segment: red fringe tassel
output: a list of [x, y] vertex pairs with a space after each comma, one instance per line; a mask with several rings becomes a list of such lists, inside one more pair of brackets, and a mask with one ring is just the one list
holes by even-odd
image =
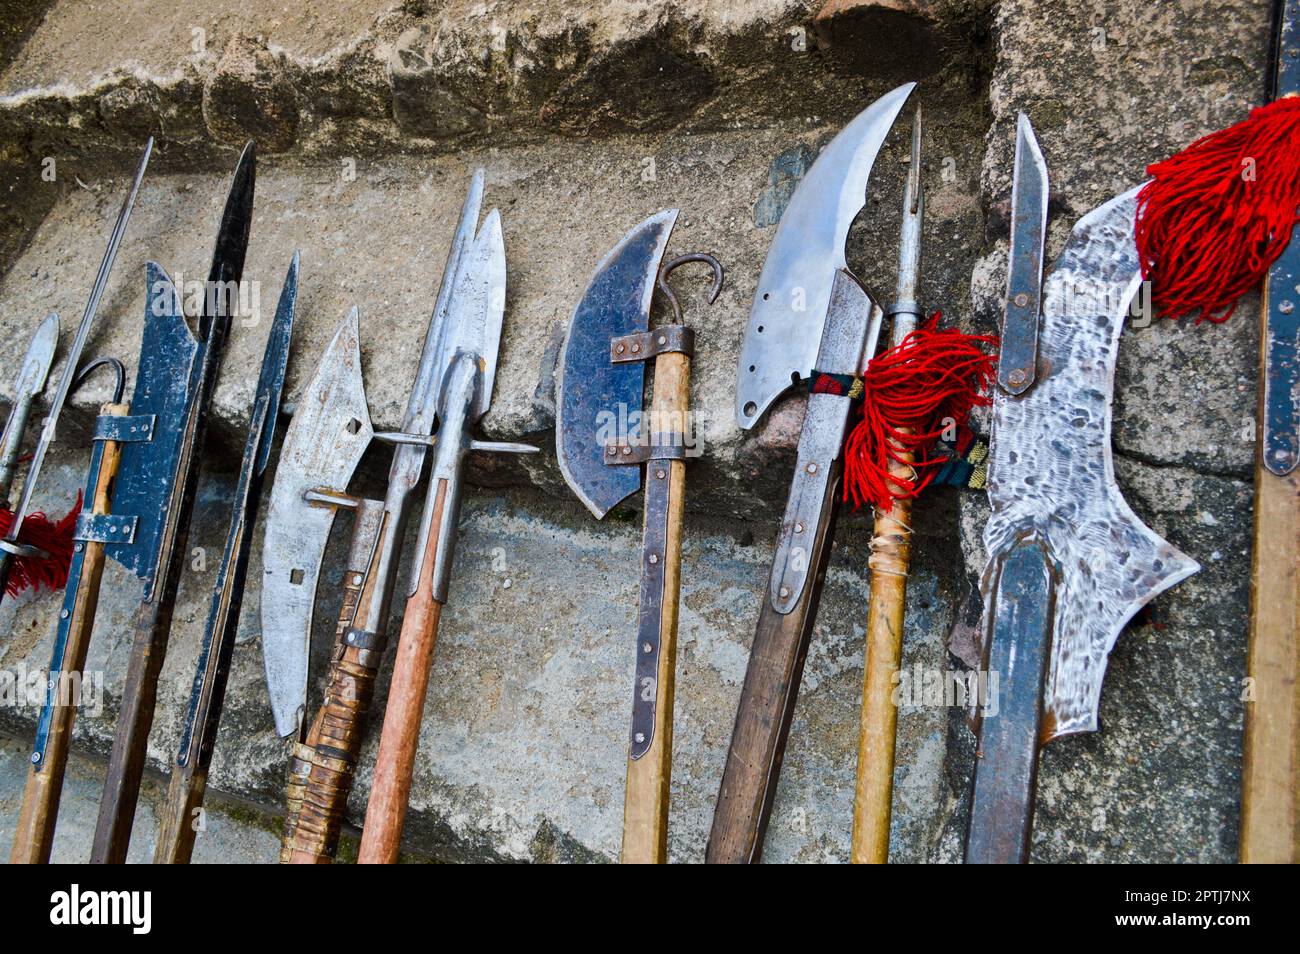
[[[973, 407], [988, 405], [992, 399], [983, 393], [996, 374], [996, 360], [980, 346], [997, 347], [997, 337], [966, 334], [956, 329], [937, 330], [941, 312], [936, 312], [927, 323], [910, 333], [901, 344], [871, 359], [864, 376], [865, 394], [860, 417], [846, 441], [844, 499], [859, 508], [865, 503], [887, 510], [893, 500], [917, 497], [948, 457], [928, 455], [946, 429], [963, 426]], [[911, 452], [915, 480], [900, 479], [889, 474], [890, 463], [901, 461], [901, 451]]]
[[1183, 151], [1146, 169], [1152, 179], [1139, 192], [1135, 236], [1144, 277], [1152, 280], [1152, 301], [1162, 314], [1174, 320], [1200, 309], [1199, 321], [1223, 322], [1233, 313], [1238, 297], [1259, 283], [1290, 240], [1300, 205], [1300, 98], [1290, 97], [1253, 110], [1246, 120], [1195, 141]]
[[[39, 548], [49, 554], [48, 558], [18, 557], [14, 562], [6, 590], [8, 596], [14, 596], [28, 588], [46, 588], [52, 591], [60, 590], [66, 585], [73, 553], [75, 525], [83, 503], [83, 494], [79, 491], [75, 506], [57, 523], [51, 522], [43, 512], [30, 513], [23, 522], [18, 542]], [[0, 508], [0, 536], [7, 535], [14, 519], [14, 513], [6, 508]]]

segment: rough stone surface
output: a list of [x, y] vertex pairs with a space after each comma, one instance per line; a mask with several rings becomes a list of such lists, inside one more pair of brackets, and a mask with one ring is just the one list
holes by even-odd
[[[752, 435], [734, 428], [731, 406], [739, 337], [773, 228], [800, 175], [843, 122], [895, 83], [917, 78], [925, 115], [925, 300], [967, 330], [996, 330], [1004, 281], [1014, 122], [1021, 109], [1033, 118], [1053, 181], [1049, 259], [1082, 212], [1142, 180], [1145, 165], [1242, 116], [1262, 96], [1268, 5], [1238, 0], [1155, 5], [1127, 0], [695, 0], [667, 5], [631, 0], [578, 8], [552, 0], [348, 0], [325, 9], [230, 1], [0, 3], [0, 337], [17, 353], [43, 313], [59, 310], [67, 345], [143, 137], [158, 136], [156, 156], [86, 352], [135, 359], [148, 258], [189, 280], [203, 277], [236, 148], [251, 134], [264, 143], [248, 269], [268, 318], [293, 247], [303, 250], [302, 297], [287, 396], [291, 403], [345, 309], [360, 306], [371, 412], [378, 428], [397, 425], [470, 167], [487, 168], [487, 201], [502, 210], [510, 275], [497, 394], [485, 433], [540, 442], [544, 454], [504, 463], [474, 459], [455, 577], [427, 703], [406, 846], [414, 859], [612, 861], [618, 853], [639, 521], [629, 507], [596, 525], [574, 504], [553, 463], [554, 367], [568, 314], [594, 263], [635, 221], [666, 205], [683, 209], [671, 250], [713, 250], [729, 269], [726, 289], [712, 308], [700, 301], [701, 280], [681, 273], [689, 319], [699, 333], [691, 399], [703, 418], [708, 457], [691, 465], [673, 789], [672, 860], [700, 860], [802, 415], [801, 398], [782, 401]], [[1130, 326], [1121, 342], [1113, 420], [1119, 483], [1137, 513], [1205, 569], [1164, 595], [1122, 635], [1108, 667], [1100, 733], [1053, 743], [1042, 757], [1034, 861], [1230, 861], [1235, 859], [1247, 605], [1257, 333], [1250, 300], [1229, 324]], [[855, 516], [843, 524], [792, 731], [765, 857], [779, 862], [847, 859], [862, 661], [867, 523]], [[226, 517], [225, 505], [268, 321], [237, 323], [217, 395], [193, 570], [184, 579], [149, 752], [151, 770], [164, 771], [175, 745]], [[286, 755], [271, 726], [260, 669], [256, 593], [249, 593], [211, 785], [226, 819], [200, 857], [270, 858]], [[986, 561], [978, 539], [988, 507], [981, 495], [936, 491], [919, 504], [904, 664], [945, 671], [977, 663], [969, 594]], [[960, 706], [913, 705], [901, 711], [892, 859], [959, 861], [974, 743]], [[73, 790], [57, 850], [66, 859], [83, 854], [125, 667], [132, 581], [110, 566], [89, 668], [104, 675], [104, 711], [78, 720]], [[907, 130], [900, 126], [882, 152], [847, 259], [883, 300], [890, 297]], [[58, 600], [48, 595], [0, 605], [0, 670], [45, 665]], [[101, 381], [76, 395], [38, 499], [61, 514], [82, 476], [85, 429], [106, 392]], [[377, 737], [373, 725], [348, 818], [361, 821]], [[147, 858], [158, 779], [152, 775], [132, 857]], [[19, 781], [6, 769], [0, 796], [0, 840], [10, 835]], [[0, 707], [0, 731], [29, 739], [34, 710]], [[339, 545], [328, 554], [321, 618], [332, 616]], [[357, 483], [373, 487], [388, 459], [376, 450]], [[25, 741], [2, 752], [17, 767]]]

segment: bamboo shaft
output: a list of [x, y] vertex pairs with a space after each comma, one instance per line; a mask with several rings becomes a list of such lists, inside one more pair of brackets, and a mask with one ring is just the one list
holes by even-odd
[[367, 810], [358, 859], [359, 863], [394, 863], [397, 859], [418, 746], [419, 734], [442, 606], [432, 595], [435, 558], [447, 487], [446, 480], [440, 480], [418, 582], [405, 608], [376, 764], [373, 784]]
[[[29, 767], [10, 859], [12, 863], [48, 863], [52, 845], [68, 752], [77, 712], [76, 701], [60, 693], [54, 706], [43, 763], [39, 770]], [[86, 542], [81, 571], [60, 676], [66, 687], [73, 677], [80, 678], [84, 667], [95, 618], [105, 556], [102, 542]], [[92, 491], [91, 514], [103, 515], [110, 513], [112, 489], [120, 461], [120, 443], [104, 440], [98, 481]], [[101, 416], [122, 416], [130, 413], [128, 404], [105, 404], [100, 411]]]
[[[671, 776], [673, 717], [681, 552], [685, 489], [685, 461], [651, 461], [647, 466], [647, 495], [660, 470], [668, 482], [667, 532], [664, 559], [664, 583], [660, 613], [660, 651], [658, 663], [654, 733], [651, 746], [638, 760], [628, 759], [626, 782], [622, 862], [666, 864]], [[668, 353], [656, 357], [652, 407], [653, 430], [660, 432], [684, 431], [689, 404], [690, 357], [682, 353]], [[650, 507], [645, 508], [647, 521], [651, 518]]]

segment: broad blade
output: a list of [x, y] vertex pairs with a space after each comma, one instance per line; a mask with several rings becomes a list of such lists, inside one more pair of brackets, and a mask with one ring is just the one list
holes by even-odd
[[610, 363], [611, 338], [648, 330], [651, 304], [659, 266], [678, 213], [674, 208], [656, 213], [632, 229], [600, 262], [571, 317], [558, 380], [556, 444], [560, 469], [572, 490], [598, 519], [641, 486], [641, 468], [605, 465], [605, 446], [608, 440], [633, 438], [642, 407], [645, 373], [644, 362]]
[[785, 211], [763, 267], [743, 343], [737, 378], [736, 418], [740, 428], [751, 429], [769, 406], [797, 380], [809, 377], [819, 348], [836, 272], [846, 267], [845, 242], [851, 224], [865, 204], [867, 182], [878, 151], [915, 84], [909, 83], [883, 96], [857, 116], [826, 146], [798, 187]]
[[1079, 221], [1045, 283], [1038, 350], [1043, 371], [1034, 387], [1019, 397], [995, 391], [988, 491], [993, 510], [983, 535], [991, 559], [984, 580], [986, 638], [996, 623], [996, 603], [991, 590], [1003, 558], [1027, 539], [1037, 539], [1057, 571], [1048, 679], [1043, 698], [1043, 740], [1097, 728], [1097, 710], [1107, 657], [1125, 623], [1148, 601], [1198, 570], [1198, 565], [1138, 520], [1115, 483], [1111, 450], [1111, 410], [1116, 354], [1126, 315], [1141, 278], [1133, 234], [1136, 188], [1091, 212]]
[[998, 384], [1011, 394], [1021, 394], [1032, 385], [1036, 377], [1038, 331], [1049, 192], [1049, 184], [1045, 161], [1028, 117], [1022, 112], [1018, 120], [1013, 182], [1008, 283], [998, 369]]
[[362, 380], [358, 314], [354, 307], [344, 319], [299, 400], [281, 450], [266, 523], [262, 596], [263, 653], [272, 710], [278, 734], [285, 737], [298, 735], [306, 705], [309, 648], [316, 589], [326, 544], [335, 516], [335, 508], [307, 503], [304, 496], [311, 490], [343, 493], [373, 434]]
[[194, 366], [199, 347], [184, 317], [181, 300], [171, 279], [160, 265], [149, 261], [146, 266], [146, 303], [140, 355], [131, 406], [131, 417], [149, 426], [150, 439], [124, 442], [113, 497], [113, 514], [137, 520], [132, 539], [107, 543], [104, 552], [145, 582], [148, 593], [155, 575], [165, 530], [164, 523], [174, 489], [174, 478], [184, 438]]
[[506, 272], [504, 243], [499, 212], [494, 208], [487, 214], [474, 240], [463, 257], [449, 309], [444, 358], [448, 363], [441, 366], [440, 376], [445, 376], [451, 357], [458, 352], [473, 353], [479, 356], [480, 379], [467, 419], [467, 426], [476, 423], [488, 410], [492, 397], [504, 311]]

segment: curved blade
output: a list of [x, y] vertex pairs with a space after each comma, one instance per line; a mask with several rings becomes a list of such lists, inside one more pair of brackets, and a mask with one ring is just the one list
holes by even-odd
[[[216, 239], [207, 282], [224, 285], [241, 282], [249, 237], [253, 210], [256, 172], [256, 143], [250, 140], [244, 147], [234, 172]], [[215, 297], [210, 294], [205, 296], [205, 306], [199, 325], [200, 338], [208, 339], [214, 318], [222, 317], [228, 320], [232, 315], [232, 299], [221, 295]], [[217, 304], [217, 314], [209, 314], [208, 302]]]
[[304, 494], [315, 489], [343, 493], [373, 434], [361, 372], [358, 313], [354, 307], [340, 325], [309, 384], [303, 390], [282, 447], [268, 512], [263, 551], [264, 564], [261, 607], [263, 652], [270, 700], [278, 734], [285, 737], [298, 734], [306, 704], [309, 648], [316, 588], [326, 544], [335, 516], [335, 508], [307, 503]]
[[660, 263], [678, 213], [674, 208], [652, 215], [631, 230], [600, 262], [570, 319], [557, 386], [556, 448], [560, 469], [572, 490], [598, 519], [641, 486], [641, 467], [605, 465], [605, 445], [608, 440], [634, 437], [642, 407], [645, 373], [644, 362], [611, 364], [610, 339], [648, 329], [652, 297]]
[[1141, 279], [1133, 234], [1136, 188], [1092, 211], [1078, 222], [1044, 286], [1037, 383], [1021, 397], [995, 392], [988, 492], [993, 510], [983, 535], [991, 559], [984, 578], [986, 635], [995, 622], [990, 611], [996, 565], [1026, 539], [1039, 540], [1056, 569], [1048, 678], [1043, 697], [1043, 740], [1097, 728], [1097, 709], [1108, 655], [1125, 623], [1149, 600], [1197, 571], [1199, 566], [1140, 521], [1123, 498], [1115, 482], [1111, 449], [1111, 407], [1116, 356], [1125, 318]]
[[165, 532], [165, 516], [178, 489], [175, 476], [191, 400], [192, 370], [200, 347], [184, 317], [181, 300], [174, 284], [160, 264], [146, 263], [146, 303], [140, 355], [131, 404], [131, 417], [149, 421], [153, 433], [148, 440], [124, 442], [121, 449], [119, 468], [113, 491], [113, 513], [137, 519], [131, 540], [107, 543], [104, 552], [145, 582], [148, 594], [154, 579]]
[[915, 83], [906, 84], [883, 96], [854, 118], [824, 149], [800, 183], [784, 213], [761, 273], [742, 348], [737, 379], [736, 418], [740, 428], [751, 428], [776, 398], [791, 387], [793, 380], [809, 377], [818, 351], [836, 271], [846, 267], [845, 242], [850, 225], [865, 204], [867, 182], [878, 151]]

